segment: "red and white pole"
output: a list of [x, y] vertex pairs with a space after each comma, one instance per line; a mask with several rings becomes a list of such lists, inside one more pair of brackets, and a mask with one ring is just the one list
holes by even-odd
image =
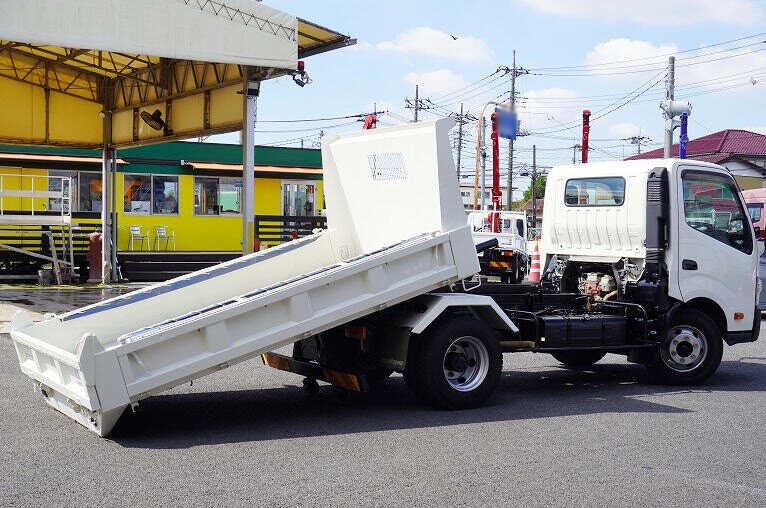
[[581, 147], [582, 153], [582, 163], [588, 163], [589, 138], [590, 124], [589, 124], [591, 112], [587, 109], [583, 111], [583, 126]]
[[499, 161], [499, 147], [498, 124], [498, 114], [493, 112], [491, 116], [491, 120], [492, 134], [491, 132], [493, 162], [492, 171], [492, 189], [491, 194], [494, 212], [491, 215], [491, 226], [492, 232], [500, 233], [500, 224], [499, 215], [501, 195], [500, 188]]

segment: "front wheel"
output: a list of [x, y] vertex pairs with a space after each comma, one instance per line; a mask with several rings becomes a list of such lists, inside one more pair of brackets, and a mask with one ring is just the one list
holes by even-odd
[[492, 395], [500, 380], [502, 367], [502, 355], [497, 338], [492, 330], [483, 322], [472, 318], [456, 317], [435, 324], [421, 337], [417, 339], [419, 343], [410, 365], [407, 365], [407, 376], [415, 378], [411, 384], [419, 399], [432, 405], [448, 409], [460, 409], [476, 407], [482, 404]]
[[680, 310], [680, 314], [669, 324], [663, 341], [652, 355], [647, 367], [651, 381], [659, 384], [682, 385], [693, 385], [702, 383], [716, 371], [721, 361], [723, 349], [722, 332], [712, 319], [700, 311], [694, 309]]

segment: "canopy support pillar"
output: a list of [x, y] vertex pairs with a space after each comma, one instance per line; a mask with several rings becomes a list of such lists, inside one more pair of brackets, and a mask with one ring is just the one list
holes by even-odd
[[102, 238], [101, 260], [102, 266], [102, 284], [109, 284], [112, 280], [112, 256], [111, 252], [113, 243], [112, 238], [112, 223], [110, 209], [109, 205], [112, 200], [111, 196], [113, 189], [111, 189], [111, 170], [114, 163], [114, 149], [111, 143], [111, 112], [103, 111], [103, 138], [104, 142], [102, 152], [102, 187], [101, 206]]
[[111, 250], [111, 281], [119, 281], [117, 253], [118, 251], [118, 219], [116, 186], [117, 178], [117, 164], [116, 159], [117, 157], [116, 150], [112, 150], [112, 159], [110, 167], [111, 174], [110, 183], [111, 205], [111, 238], [113, 242]]
[[257, 113], [257, 100], [260, 89], [260, 81], [252, 79], [249, 75], [245, 80], [243, 89], [244, 107], [242, 138], [243, 162], [242, 214], [243, 220], [242, 243], [242, 254], [246, 255], [254, 252], [254, 143], [255, 125]]

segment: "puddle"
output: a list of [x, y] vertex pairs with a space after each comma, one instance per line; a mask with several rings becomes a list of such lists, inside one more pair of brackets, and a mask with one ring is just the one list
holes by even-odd
[[0, 303], [23, 308], [34, 312], [45, 313], [51, 312], [56, 313], [66, 312], [139, 289], [142, 285], [132, 285], [128, 286], [102, 287], [68, 287], [64, 289], [52, 287], [26, 287], [10, 288], [6, 286], [0, 290]]

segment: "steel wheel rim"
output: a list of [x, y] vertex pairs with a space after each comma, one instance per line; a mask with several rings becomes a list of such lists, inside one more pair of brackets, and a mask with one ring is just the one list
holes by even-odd
[[664, 364], [669, 368], [678, 372], [690, 372], [698, 368], [706, 359], [708, 352], [708, 346], [706, 336], [698, 328], [688, 325], [681, 325], [673, 327], [669, 330], [666, 340], [661, 349], [661, 357]]
[[463, 336], [453, 341], [448, 347], [443, 358], [443, 370], [445, 379], [452, 388], [461, 392], [466, 392], [474, 390], [482, 384], [486, 378], [489, 370], [489, 354], [487, 348], [479, 338], [471, 336]]

